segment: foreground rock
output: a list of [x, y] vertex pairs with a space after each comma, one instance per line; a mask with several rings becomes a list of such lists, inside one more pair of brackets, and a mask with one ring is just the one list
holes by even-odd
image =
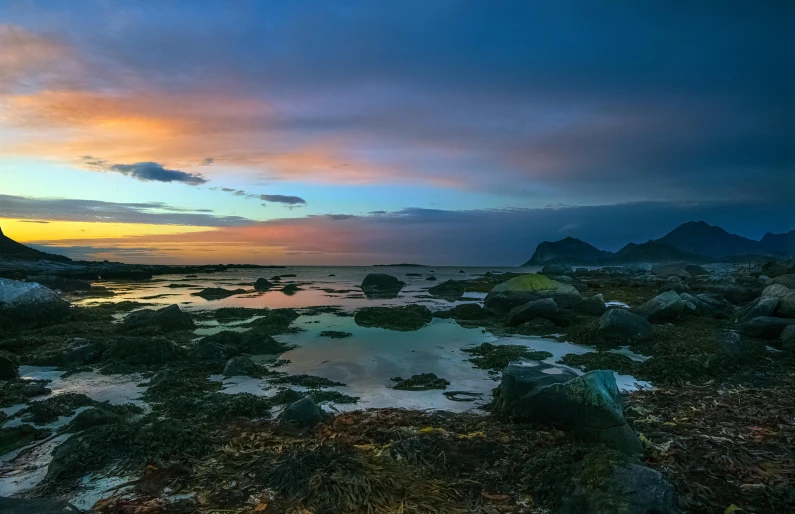
[[361, 285], [361, 289], [368, 298], [395, 298], [401, 290], [405, 283], [393, 276], [387, 274], [371, 273], [365, 277]]
[[643, 450], [639, 440], [625, 420], [617, 386], [612, 372], [604, 370], [592, 371], [580, 376], [567, 369], [540, 363], [534, 365], [512, 363], [504, 371], [501, 385], [495, 392], [495, 404], [497, 412], [521, 421], [552, 425], [572, 433], [579, 439], [587, 442], [598, 443], [630, 455], [641, 454]]
[[650, 322], [655, 323], [660, 323], [672, 321], [678, 319], [687, 306], [678, 293], [674, 291], [670, 290], [664, 292], [650, 300], [634, 310], [635, 313], [645, 318]]
[[35, 282], [26, 282], [0, 278], [0, 326], [7, 325], [15, 326], [30, 325], [36, 326], [53, 324], [59, 321], [69, 314], [69, 304], [60, 298], [56, 292]]
[[633, 514], [679, 514], [678, 501], [675, 489], [658, 471], [638, 464], [628, 464], [615, 467], [612, 473], [596, 488], [580, 487], [575, 494], [565, 500], [563, 512], [586, 514], [610, 514], [614, 513]]
[[120, 327], [121, 331], [131, 334], [146, 334], [165, 333], [178, 330], [192, 330], [195, 326], [191, 316], [189, 313], [181, 311], [178, 305], [175, 304], [158, 310], [144, 309], [133, 312], [126, 316]]
[[266, 291], [272, 287], [272, 284], [267, 279], [263, 278], [259, 278], [255, 281], [254, 286], [255, 290], [260, 291]]
[[186, 354], [185, 350], [172, 341], [163, 337], [120, 337], [103, 355], [103, 360], [110, 360], [123, 362], [129, 365], [158, 365], [182, 359]]
[[735, 308], [726, 301], [717, 299], [705, 294], [692, 295], [687, 293], [683, 293], [679, 295], [685, 302], [693, 306], [692, 313], [697, 316], [721, 319], [731, 317], [734, 312]]
[[455, 299], [462, 297], [465, 293], [465, 289], [464, 282], [455, 280], [448, 280], [444, 282], [428, 289], [429, 294], [436, 297]]
[[376, 327], [399, 331], [410, 331], [417, 330], [421, 328], [432, 321], [433, 316], [431, 312], [427, 307], [420, 305], [408, 305], [399, 307], [365, 307], [358, 310], [354, 316], [354, 320], [357, 325], [368, 327]]
[[740, 333], [747, 336], [774, 340], [779, 339], [785, 329], [790, 326], [795, 325], [795, 319], [781, 318], [766, 316], [760, 316], [752, 319], [741, 324], [738, 330]]
[[551, 322], [558, 326], [563, 326], [569, 323], [574, 319], [574, 315], [573, 311], [559, 308], [553, 299], [549, 298], [539, 300], [535, 300], [514, 308], [509, 311], [506, 320], [506, 325], [514, 327], [535, 319], [540, 318]]
[[625, 309], [614, 308], [607, 311], [599, 320], [597, 327], [597, 334], [606, 339], [622, 341], [640, 341], [648, 339], [651, 334], [651, 327], [648, 321], [642, 317], [632, 313]]
[[304, 428], [312, 427], [325, 420], [325, 415], [310, 397], [306, 397], [291, 404], [283, 411], [279, 417], [281, 421], [289, 424]]
[[499, 315], [505, 315], [513, 308], [535, 300], [549, 298], [553, 299], [558, 307], [565, 308], [570, 308], [575, 304], [582, 300], [580, 294], [574, 286], [553, 280], [543, 275], [535, 274], [525, 274], [508, 280], [493, 287], [486, 297], [484, 305], [490, 311]]

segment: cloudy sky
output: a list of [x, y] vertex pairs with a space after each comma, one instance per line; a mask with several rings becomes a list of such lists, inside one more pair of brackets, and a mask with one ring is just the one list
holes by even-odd
[[788, 0], [690, 2], [409, 0], [399, 2], [361, 1], [51, 1], [0, 1], [0, 227], [12, 238], [77, 257], [142, 262], [232, 262], [314, 264], [365, 264], [406, 261], [434, 264], [518, 264], [528, 259], [538, 242], [574, 236], [609, 250], [660, 236], [684, 221], [701, 219], [749, 237], [795, 229], [795, 71], [794, 4]]

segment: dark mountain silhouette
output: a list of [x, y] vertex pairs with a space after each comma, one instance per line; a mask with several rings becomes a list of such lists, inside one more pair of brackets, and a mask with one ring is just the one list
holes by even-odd
[[19, 243], [4, 235], [0, 227], [0, 258], [7, 258], [27, 260], [46, 260], [62, 262], [72, 262], [69, 258], [64, 256], [42, 252]]
[[622, 263], [673, 262], [707, 262], [709, 259], [705, 256], [683, 251], [673, 246], [655, 241], [650, 241], [640, 244], [630, 243], [625, 246], [615, 254], [616, 259]]
[[713, 260], [728, 260], [775, 254], [795, 254], [795, 230], [781, 234], [768, 233], [759, 241], [732, 234], [719, 227], [710, 225], [702, 221], [684, 223], [659, 239], [640, 244], [630, 243], [615, 253], [600, 250], [589, 244], [571, 237], [555, 242], [541, 242], [532, 257], [524, 266], [545, 264], [551, 262], [565, 263], [571, 265], [598, 265], [649, 262], [669, 262], [682, 261], [698, 263]]
[[790, 253], [795, 252], [795, 228], [792, 231], [780, 234], [766, 233], [761, 239], [760, 244], [766, 252], [777, 253]]
[[535, 265], [542, 265], [549, 262], [563, 262], [575, 265], [594, 265], [605, 264], [613, 257], [612, 253], [600, 250], [593, 246], [576, 238], [568, 237], [564, 239], [556, 242], [543, 242], [538, 245], [535, 252], [530, 260], [524, 264], [524, 266]]
[[704, 221], [685, 223], [656, 241], [667, 244], [684, 251], [717, 258], [738, 255], [766, 254], [759, 242], [738, 235], [732, 234], [719, 227], [709, 225]]

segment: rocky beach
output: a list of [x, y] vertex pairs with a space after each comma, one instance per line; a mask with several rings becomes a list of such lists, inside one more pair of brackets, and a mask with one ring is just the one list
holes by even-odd
[[[626, 263], [571, 267], [544, 242], [534, 258], [548, 257], [544, 266], [504, 269], [393, 266], [371, 267], [145, 266], [48, 260], [42, 255], [4, 257], [0, 282], [0, 511], [12, 513], [363, 512], [585, 512], [589, 513], [788, 512], [795, 506], [792, 490], [795, 399], [795, 268], [791, 261]], [[582, 246], [561, 242], [554, 250], [582, 251]]]

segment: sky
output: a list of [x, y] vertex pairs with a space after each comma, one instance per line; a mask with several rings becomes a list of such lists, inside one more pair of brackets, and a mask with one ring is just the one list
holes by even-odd
[[0, 226], [5, 234], [21, 242], [79, 259], [158, 263], [369, 264], [411, 261], [435, 265], [517, 265], [527, 260], [540, 241], [576, 237], [608, 250], [662, 236], [680, 223], [698, 219], [750, 238], [795, 229], [795, 4], [787, 0], [682, 2], [449, 0], [359, 1], [55, 1], [1, 0], [0, 5]]

